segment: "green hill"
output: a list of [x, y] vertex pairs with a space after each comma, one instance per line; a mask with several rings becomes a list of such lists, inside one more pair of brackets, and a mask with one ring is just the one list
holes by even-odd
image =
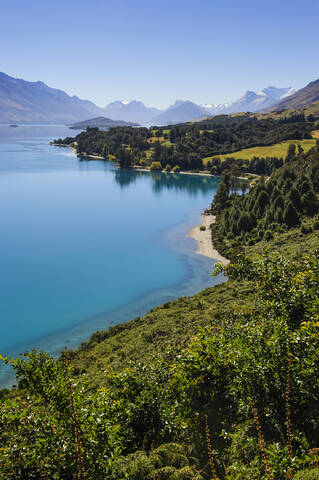
[[86, 130], [89, 126], [89, 128], [95, 128], [106, 129], [113, 128], [121, 126], [140, 126], [136, 123], [123, 121], [124, 120], [112, 120], [108, 118], [104, 117], [98, 117], [75, 123], [69, 126], [72, 129]]

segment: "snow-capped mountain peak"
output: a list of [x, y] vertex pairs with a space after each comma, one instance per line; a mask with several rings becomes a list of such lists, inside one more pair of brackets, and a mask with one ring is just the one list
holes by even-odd
[[292, 87], [284, 88], [278, 88], [273, 86], [269, 86], [260, 91], [254, 92], [256, 91], [247, 90], [244, 95], [237, 100], [233, 102], [218, 105], [214, 104], [208, 104], [204, 107], [212, 114], [224, 114], [244, 112], [250, 111], [251, 112], [263, 111], [270, 107], [282, 99], [294, 93], [294, 89]]

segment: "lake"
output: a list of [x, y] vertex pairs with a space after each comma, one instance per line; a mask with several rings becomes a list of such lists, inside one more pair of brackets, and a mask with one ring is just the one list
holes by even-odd
[[[0, 340], [0, 354], [16, 355], [30, 348], [44, 349], [56, 355], [65, 347], [75, 348], [95, 331], [142, 315], [155, 306], [183, 295], [191, 295], [219, 281], [209, 275], [213, 269], [214, 260], [196, 254], [196, 241], [185, 236], [191, 227], [200, 223], [200, 213], [210, 205], [218, 184], [217, 178], [192, 175], [140, 172], [117, 169], [113, 163], [78, 157], [69, 149], [49, 145], [49, 141], [59, 137], [70, 136], [70, 130], [63, 126], [20, 126], [16, 129], [0, 125], [0, 317], [2, 333]], [[2, 386], [12, 383], [12, 377], [5, 366], [0, 368], [0, 382]]]

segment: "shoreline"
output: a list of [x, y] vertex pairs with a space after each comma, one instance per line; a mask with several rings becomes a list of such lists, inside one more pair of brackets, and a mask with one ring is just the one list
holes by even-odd
[[[202, 221], [201, 225], [195, 226], [190, 229], [187, 235], [188, 238], [193, 238], [197, 243], [197, 247], [196, 254], [202, 255], [212, 259], [218, 260], [223, 265], [227, 265], [230, 261], [226, 258], [222, 256], [214, 246], [212, 240], [210, 226], [216, 221], [216, 217], [213, 215], [202, 214]], [[168, 171], [169, 172], [161, 171], [159, 173], [169, 173], [171, 174], [176, 173], [184, 175], [192, 175], [214, 177], [218, 178], [218, 176], [208, 173], [182, 171], [178, 172]], [[77, 151], [72, 145], [64, 145], [72, 149], [73, 153], [77, 155], [82, 155], [94, 159], [109, 161], [104, 158], [104, 157], [96, 155], [88, 155], [77, 153]], [[142, 167], [133, 167], [132, 170], [150, 173], [152, 170]], [[205, 226], [206, 230], [201, 230], [199, 226]], [[241, 179], [244, 177], [237, 177]]]
[[[76, 156], [82, 156], [98, 160], [103, 160], [108, 162], [115, 163], [113, 161], [109, 160], [102, 156], [98, 155], [91, 154], [87, 154], [84, 152], [79, 153], [73, 146], [69, 145], [50, 142], [50, 144], [54, 146], [65, 147], [71, 148], [71, 149]], [[166, 172], [163, 168], [162, 170], [153, 170], [156, 172], [174, 174], [190, 175], [201, 176], [205, 176], [215, 178], [220, 178], [222, 175], [214, 175], [206, 171], [198, 172], [184, 171], [174, 172], [171, 170]], [[134, 165], [129, 169], [142, 172], [152, 172], [149, 168], [141, 167]], [[236, 179], [247, 181], [249, 177], [237, 176]], [[258, 178], [261, 176], [257, 174], [248, 174], [254, 177]], [[121, 168], [118, 165], [117, 168]]]
[[[186, 237], [193, 238], [197, 243], [197, 247], [196, 254], [202, 255], [212, 259], [218, 260], [223, 265], [227, 265], [230, 261], [226, 258], [222, 256], [214, 246], [212, 240], [210, 226], [216, 221], [216, 217], [213, 215], [202, 214], [202, 224], [191, 228]], [[175, 173], [185, 175], [190, 175], [214, 177], [218, 178], [218, 176], [202, 172], [194, 172], [182, 171], [178, 172], [168, 171], [168, 172], [161, 170], [160, 173], [168, 173], [173, 174]], [[76, 156], [82, 155], [94, 159], [108, 161], [110, 161], [99, 155], [88, 155], [84, 153], [78, 153], [74, 147], [70, 145], [61, 145], [52, 143], [54, 144], [52, 145], [69, 147]], [[132, 166], [132, 170], [151, 173], [150, 168], [136, 167]], [[201, 230], [199, 226], [205, 226], [206, 230]], [[237, 177], [240, 179], [244, 179], [244, 177]]]
[[[98, 160], [105, 160], [103, 161], [115, 163], [109, 160], [102, 156], [98, 155], [90, 154], [86, 154], [85, 152], [79, 153], [77, 151], [73, 146], [61, 144], [50, 142], [51, 145], [70, 148], [76, 156], [82, 156]], [[167, 171], [163, 170], [154, 170], [154, 172], [166, 173], [173, 174], [192, 175], [199, 176], [205, 176], [215, 178], [220, 178], [220, 175], [214, 175], [206, 171], [198, 172], [184, 171], [174, 172], [171, 170]], [[133, 166], [129, 169], [131, 170], [143, 172], [147, 172], [151, 173], [153, 171], [148, 168], [136, 166]], [[238, 176], [237, 179], [242, 180], [247, 180], [247, 177]], [[253, 174], [249, 174], [255, 177], [259, 177], [261, 175]], [[117, 168], [121, 168], [118, 165]]]
[[[217, 260], [223, 265], [227, 265], [230, 261], [226, 258], [221, 255], [215, 248], [212, 242], [210, 226], [216, 221], [216, 217], [213, 215], [202, 214], [202, 222], [201, 224], [190, 229], [186, 237], [193, 238], [197, 243], [197, 249], [196, 253], [213, 259]], [[207, 228], [204, 230], [200, 229], [201, 225]]]
[[[86, 152], [79, 153], [73, 146], [51, 142], [50, 143], [51, 145], [61, 147], [67, 147], [71, 149], [73, 153], [77, 156], [82, 156], [98, 160], [102, 160], [110, 162], [111, 161], [102, 156], [91, 154], [90, 155], [85, 153]], [[207, 171], [203, 172], [196, 172], [182, 171], [176, 172], [170, 171], [158, 170], [158, 172], [163, 173], [177, 174], [190, 175], [205, 176], [214, 177], [218, 178], [220, 176], [211, 174]], [[143, 172], [151, 172], [150, 168], [139, 167], [133, 166], [131, 170]]]

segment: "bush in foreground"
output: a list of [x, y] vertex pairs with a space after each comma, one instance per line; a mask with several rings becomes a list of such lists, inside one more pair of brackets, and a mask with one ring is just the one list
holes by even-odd
[[[28, 352], [22, 359], [8, 360], [16, 371], [19, 387], [13, 395], [4, 395], [0, 408], [0, 480], [32, 480], [36, 478], [101, 480], [106, 478], [147, 480], [154, 478], [195, 479], [200, 469], [203, 476], [214, 477], [213, 468], [220, 480], [282, 480], [312, 466], [315, 459], [308, 454], [318, 446], [319, 434], [319, 302], [319, 254], [315, 251], [313, 255], [298, 262], [288, 261], [277, 255], [265, 255], [254, 260], [242, 258], [226, 267], [218, 266], [217, 273], [225, 271], [230, 278], [250, 281], [256, 296], [255, 309], [234, 307], [233, 312], [215, 318], [184, 345], [174, 344], [150, 363], [133, 363], [119, 371], [110, 364], [104, 369], [100, 386], [96, 389], [89, 388], [87, 375], [73, 377], [67, 363], [61, 360], [57, 362], [45, 353]], [[202, 308], [199, 303], [196, 308], [200, 317]]]

